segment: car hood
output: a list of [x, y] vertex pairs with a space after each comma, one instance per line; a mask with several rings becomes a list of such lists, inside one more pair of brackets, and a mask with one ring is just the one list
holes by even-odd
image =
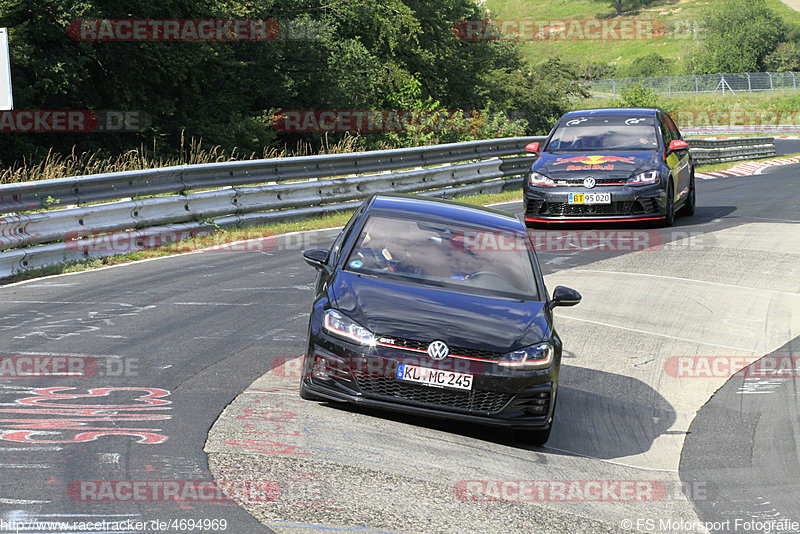
[[338, 309], [376, 334], [425, 341], [440, 339], [453, 346], [481, 349], [496, 352], [507, 352], [548, 339], [550, 331], [544, 311], [545, 302], [520, 300], [461, 293], [431, 286], [389, 279], [381, 279], [340, 271], [331, 288]]
[[591, 152], [583, 153], [567, 152], [553, 153], [543, 152], [532, 167], [533, 171], [542, 172], [547, 176], [555, 180], [562, 179], [578, 179], [590, 175], [596, 178], [614, 178], [625, 179], [639, 173], [659, 168], [659, 151], [647, 151], [613, 152]]

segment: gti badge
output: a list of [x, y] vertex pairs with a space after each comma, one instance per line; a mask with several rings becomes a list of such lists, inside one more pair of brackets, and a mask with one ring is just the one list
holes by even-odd
[[432, 359], [437, 361], [443, 359], [449, 355], [449, 347], [443, 341], [437, 340], [430, 343], [427, 349], [427, 352]]
[[586, 177], [583, 181], [583, 183], [584, 187], [590, 189], [596, 186], [596, 182], [595, 178], [591, 177]]

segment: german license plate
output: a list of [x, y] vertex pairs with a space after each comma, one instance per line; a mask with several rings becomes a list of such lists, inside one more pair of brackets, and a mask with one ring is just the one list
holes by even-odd
[[585, 205], [600, 204], [611, 204], [611, 193], [569, 193], [568, 204], [581, 204]]
[[404, 364], [399, 364], [397, 371], [396, 379], [421, 384], [434, 387], [448, 388], [452, 388], [464, 390], [471, 390], [473, 383], [473, 375], [451, 371], [435, 369]]

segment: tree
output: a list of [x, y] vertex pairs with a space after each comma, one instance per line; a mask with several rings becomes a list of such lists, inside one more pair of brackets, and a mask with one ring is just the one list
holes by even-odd
[[784, 42], [779, 44], [775, 50], [764, 58], [764, 65], [767, 70], [773, 72], [787, 72], [800, 70], [800, 46], [794, 42]]
[[765, 69], [765, 59], [784, 39], [786, 27], [782, 20], [771, 11], [764, 0], [719, 0], [706, 9], [700, 19], [701, 41], [694, 67], [695, 73], [699, 74], [735, 72], [759, 72]]
[[[110, 155], [157, 143], [158, 157], [178, 154], [182, 139], [202, 138], [204, 146], [217, 145], [229, 152], [234, 148], [260, 153], [264, 147], [294, 147], [299, 140], [318, 146], [324, 141], [335, 142], [347, 134], [316, 132], [293, 133], [274, 130], [269, 119], [273, 110], [387, 110], [402, 106], [412, 110], [490, 110], [492, 115], [511, 110], [526, 115], [509, 121], [489, 116], [485, 122], [494, 132], [518, 130], [523, 117], [537, 133], [569, 105], [569, 96], [582, 94], [571, 81], [576, 73], [560, 63], [528, 67], [517, 43], [505, 41], [466, 41], [453, 32], [458, 21], [489, 18], [486, 10], [471, 0], [252, 0], [198, 0], [0, 0], [0, 26], [9, 26], [16, 106], [20, 109], [57, 110], [141, 110], [152, 118], [151, 127], [140, 133], [32, 134], [0, 135], [0, 160], [7, 165], [24, 158], [35, 162], [52, 152], [63, 153], [101, 150]], [[122, 42], [73, 40], [66, 30], [71, 22], [82, 19], [270, 19], [281, 23], [280, 38], [268, 41]], [[436, 142], [437, 136], [419, 135], [405, 137], [371, 133], [364, 146], [372, 147], [388, 142]], [[285, 31], [287, 22], [309, 24], [314, 34], [292, 39]]]

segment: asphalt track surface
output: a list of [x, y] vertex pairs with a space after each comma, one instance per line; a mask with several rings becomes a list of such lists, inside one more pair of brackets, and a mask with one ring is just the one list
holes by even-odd
[[[582, 304], [557, 312], [556, 323], [566, 348], [554, 433], [546, 447], [529, 447], [498, 431], [301, 401], [292, 394], [275, 394], [274, 386], [296, 387], [296, 377], [272, 367], [303, 354], [315, 272], [300, 260], [299, 250], [330, 243], [336, 231], [290, 235], [250, 252], [197, 253], [0, 287], [0, 346], [5, 357], [72, 357], [87, 376], [3, 377], [0, 388], [0, 521], [33, 519], [74, 521], [226, 519], [226, 532], [319, 532], [325, 525], [370, 532], [521, 532], [656, 531], [645, 520], [697, 521], [721, 517], [764, 517], [754, 504], [768, 500], [773, 516], [798, 520], [796, 471], [798, 427], [780, 418], [797, 414], [796, 380], [789, 378], [764, 395], [741, 395], [728, 376], [674, 377], [667, 370], [677, 356], [752, 357], [794, 349], [800, 326], [800, 203], [798, 165], [772, 168], [761, 176], [698, 181], [698, 211], [669, 229], [614, 227], [605, 229], [646, 231], [652, 247], [645, 250], [539, 250], [548, 289], [564, 283], [584, 293]], [[461, 502], [453, 488], [465, 480], [610, 481], [652, 482], [665, 491], [661, 498], [644, 502]], [[150, 496], [104, 502], [88, 481], [179, 481], [183, 490], [215, 476], [237, 502], [191, 497], [179, 503]], [[279, 453], [263, 439], [265, 421], [253, 416], [276, 403], [300, 418], [282, 421], [302, 458]], [[242, 499], [242, 484], [252, 492]]]

